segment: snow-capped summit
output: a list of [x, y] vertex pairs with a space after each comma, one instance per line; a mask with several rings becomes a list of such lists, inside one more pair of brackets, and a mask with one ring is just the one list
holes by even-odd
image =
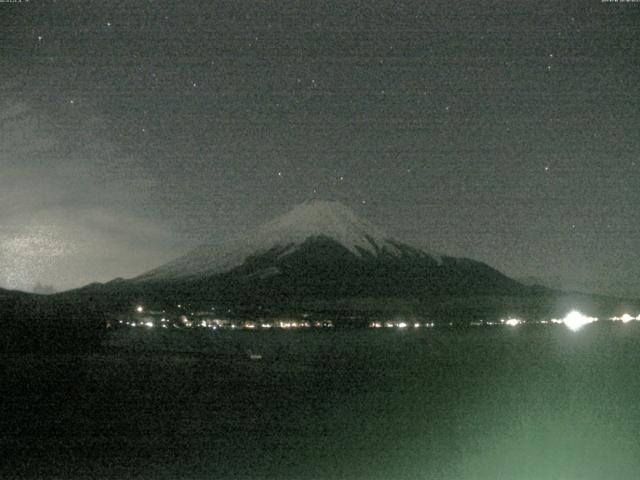
[[395, 251], [394, 246], [388, 242], [388, 237], [381, 229], [369, 222], [360, 218], [349, 208], [337, 201], [318, 201], [306, 202], [295, 207], [287, 213], [259, 227], [255, 233], [257, 239], [262, 239], [268, 246], [294, 244], [299, 243], [310, 237], [322, 236], [330, 238], [341, 244], [355, 254], [361, 254], [359, 249], [374, 253], [385, 245]]
[[[280, 256], [292, 253], [306, 241], [315, 238], [329, 239], [345, 248], [354, 255], [359, 256], [365, 254], [378, 255], [383, 253], [387, 255], [400, 255], [408, 251], [405, 245], [392, 239], [382, 230], [368, 221], [358, 217], [354, 211], [337, 201], [323, 201], [318, 200], [305, 202], [296, 206], [283, 215], [265, 223], [249, 234], [211, 245], [204, 245], [181, 257], [137, 278], [140, 281], [166, 280], [211, 275], [228, 271], [243, 264], [248, 257], [279, 249]], [[423, 256], [429, 256], [438, 261], [438, 256], [408, 246], [412, 251]]]

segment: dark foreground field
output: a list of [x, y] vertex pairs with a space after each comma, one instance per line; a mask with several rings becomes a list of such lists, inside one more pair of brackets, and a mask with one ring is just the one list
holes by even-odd
[[[561, 326], [408, 331], [196, 332], [120, 331], [111, 337], [104, 353], [80, 356], [14, 356], [1, 358], [0, 478], [227, 479], [258, 478], [289, 479], [472, 479], [539, 480], [636, 479], [640, 477], [640, 325], [597, 324], [574, 333]], [[263, 355], [261, 362], [247, 359], [246, 348]]]

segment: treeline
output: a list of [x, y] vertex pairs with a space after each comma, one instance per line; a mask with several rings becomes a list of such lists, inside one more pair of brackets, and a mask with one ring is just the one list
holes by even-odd
[[20, 294], [13, 295], [0, 295], [0, 350], [4, 353], [70, 353], [95, 351], [99, 348], [106, 331], [106, 315], [91, 304], [66, 301], [54, 297]]

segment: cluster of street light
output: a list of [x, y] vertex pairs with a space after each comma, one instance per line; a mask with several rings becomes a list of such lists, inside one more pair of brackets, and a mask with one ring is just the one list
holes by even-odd
[[157, 327], [165, 329], [172, 328], [205, 328], [213, 330], [223, 329], [238, 330], [302, 329], [315, 328], [333, 328], [335, 323], [331, 320], [286, 319], [235, 320], [224, 318], [211, 318], [211, 314], [207, 312], [193, 312], [189, 315], [181, 315], [176, 318], [169, 318], [165, 311], [147, 311], [144, 306], [139, 305], [134, 308], [135, 313], [131, 318], [121, 319], [117, 322], [123, 326], [153, 328]]
[[369, 323], [369, 327], [377, 329], [380, 328], [395, 328], [404, 329], [413, 327], [414, 328], [431, 328], [435, 326], [435, 322], [427, 322], [407, 321], [401, 320], [395, 321], [388, 321], [384, 322], [380, 321], [373, 321]]
[[[221, 329], [263, 330], [278, 329], [334, 328], [334, 322], [329, 320], [317, 321], [289, 319], [269, 320], [251, 320], [237, 321], [225, 319], [212, 319], [208, 317], [197, 320], [186, 315], [180, 316], [177, 321], [169, 320], [164, 316], [158, 320], [148, 316], [144, 317], [140, 314], [145, 313], [145, 309], [141, 304], [134, 308], [138, 318], [126, 320], [120, 320], [119, 323], [127, 326], [153, 328], [157, 326], [164, 328], [183, 328], [200, 327], [214, 330]], [[560, 319], [554, 318], [547, 320], [526, 320], [515, 317], [509, 317], [494, 321], [471, 321], [470, 326], [491, 326], [502, 325], [510, 327], [517, 327], [524, 324], [562, 324], [572, 331], [577, 331], [591, 323], [597, 322], [601, 319], [583, 314], [577, 310], [572, 310]], [[426, 322], [413, 319], [400, 319], [384, 321], [372, 321], [368, 323], [369, 328], [378, 329], [407, 329], [432, 328], [436, 326], [436, 322]], [[616, 322], [628, 323], [634, 321], [640, 321], [640, 313], [636, 316], [625, 313], [620, 316], [609, 317], [608, 320]], [[438, 326], [453, 326], [453, 323], [438, 324]]]
[[[560, 319], [555, 318], [548, 320], [543, 320], [530, 322], [526, 322], [522, 319], [514, 318], [502, 319], [499, 323], [509, 326], [514, 327], [524, 323], [553, 324], [563, 324], [572, 331], [576, 331], [591, 323], [599, 321], [600, 319], [596, 317], [587, 316], [576, 310], [571, 310], [564, 318]], [[631, 321], [640, 321], [640, 314], [635, 317], [627, 313], [620, 316], [611, 317], [607, 320], [614, 321], [619, 321], [623, 323], [628, 323]]]
[[[525, 324], [561, 324], [573, 331], [578, 331], [586, 325], [596, 322], [601, 319], [583, 314], [576, 310], [572, 310], [564, 317], [559, 319], [555, 318], [548, 320], [536, 320], [532, 321], [514, 317], [503, 318], [498, 321], [474, 321], [470, 322], [470, 326], [498, 326], [502, 325], [510, 327], [516, 327]], [[405, 329], [410, 328], [433, 327], [437, 325], [433, 322], [415, 322], [404, 320], [398, 320], [396, 321], [373, 321], [369, 323], [369, 327], [374, 329], [389, 328]], [[628, 323], [632, 321], [640, 321], [640, 314], [635, 317], [628, 313], [622, 314], [624, 315], [611, 317], [607, 320]], [[439, 326], [453, 326], [453, 323], [439, 324]]]

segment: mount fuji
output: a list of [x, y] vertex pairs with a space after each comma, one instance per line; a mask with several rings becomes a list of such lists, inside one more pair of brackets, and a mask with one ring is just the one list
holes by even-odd
[[375, 309], [383, 303], [424, 301], [435, 296], [508, 295], [517, 294], [529, 289], [487, 265], [478, 261], [441, 255], [396, 240], [369, 221], [359, 218], [351, 209], [340, 203], [331, 201], [312, 201], [296, 206], [283, 215], [265, 223], [250, 233], [227, 241], [199, 247], [181, 257], [130, 280], [117, 280], [104, 285], [104, 289], [120, 292], [119, 298], [137, 298], [165, 305], [188, 303], [195, 306], [220, 305], [246, 311], [296, 311], [320, 305], [350, 309], [356, 304]]
[[440, 264], [443, 258], [439, 255], [409, 246], [393, 239], [382, 230], [366, 220], [360, 218], [350, 209], [339, 202], [329, 201], [315, 201], [302, 203], [285, 214], [260, 226], [249, 234], [212, 245], [204, 245], [173, 261], [138, 277], [134, 280], [143, 282], [194, 278], [227, 272], [243, 265], [249, 258], [254, 265], [258, 256], [267, 255], [270, 259], [269, 266], [277, 268], [286, 258], [303, 250], [313, 242], [318, 246], [321, 242], [326, 250], [331, 243], [340, 255], [355, 260], [410, 257]]

